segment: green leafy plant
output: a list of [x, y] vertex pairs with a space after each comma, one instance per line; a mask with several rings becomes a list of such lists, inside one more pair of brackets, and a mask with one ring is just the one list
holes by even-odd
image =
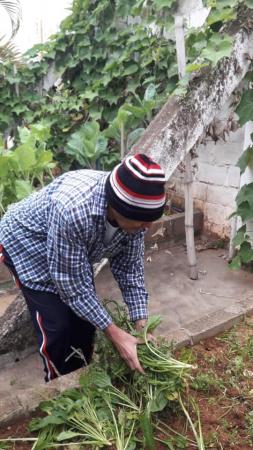
[[44, 186], [45, 182], [52, 180], [53, 176], [52, 171], [55, 165], [51, 151], [47, 149], [46, 140], [49, 136], [49, 129], [42, 124], [31, 125], [30, 129], [25, 127], [19, 129], [19, 134], [20, 144], [9, 150], [5, 149], [2, 142], [0, 149], [0, 209], [3, 214], [9, 204], [21, 200], [33, 192], [37, 188]]

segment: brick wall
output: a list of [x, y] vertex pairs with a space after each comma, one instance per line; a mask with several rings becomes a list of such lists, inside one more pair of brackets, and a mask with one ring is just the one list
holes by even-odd
[[[230, 231], [230, 221], [228, 217], [235, 210], [235, 198], [237, 194], [240, 183], [240, 172], [236, 164], [242, 152], [244, 135], [243, 129], [239, 129], [234, 132], [230, 132], [227, 142], [219, 140], [216, 144], [211, 140], [204, 145], [200, 145], [197, 151], [198, 157], [194, 161], [197, 165], [194, 175], [194, 180], [193, 189], [195, 206], [201, 209], [204, 215], [204, 232], [208, 232], [223, 237], [229, 237]], [[183, 174], [177, 171], [174, 175], [171, 181], [175, 182], [177, 194], [182, 195], [184, 191], [183, 180]]]

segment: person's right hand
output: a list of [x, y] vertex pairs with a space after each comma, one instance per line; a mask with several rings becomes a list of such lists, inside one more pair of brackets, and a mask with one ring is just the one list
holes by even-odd
[[137, 350], [138, 339], [131, 335], [112, 323], [105, 330], [105, 334], [107, 338], [111, 341], [119, 353], [120, 355], [132, 370], [136, 370], [143, 374], [145, 373], [138, 359]]

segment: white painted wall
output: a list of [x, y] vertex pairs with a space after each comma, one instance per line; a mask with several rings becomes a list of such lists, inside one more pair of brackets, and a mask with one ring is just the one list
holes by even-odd
[[[35, 44], [46, 41], [49, 36], [55, 33], [58, 29], [60, 22], [70, 13], [68, 9], [72, 3], [72, 0], [20, 0], [22, 12], [22, 19], [20, 28], [14, 40], [15, 45], [23, 52], [30, 48]], [[10, 34], [10, 22], [8, 16], [3, 8], [0, 8], [0, 36], [5, 35], [7, 39]]]
[[[229, 137], [226, 138], [226, 142], [220, 140], [216, 143], [209, 139], [206, 144], [202, 144], [198, 147], [197, 152], [198, 157], [194, 161], [198, 167], [195, 169], [194, 178], [193, 191], [195, 207], [200, 208], [204, 214], [204, 232], [211, 233], [223, 237], [229, 237], [230, 233], [230, 223], [229, 216], [235, 209], [235, 198], [238, 192], [240, 184], [240, 171], [236, 164], [243, 150], [244, 130], [241, 128], [234, 132], [230, 132]], [[177, 194], [184, 196], [183, 175], [177, 170], [171, 181], [175, 182]], [[218, 116], [223, 119], [227, 116], [228, 112], [227, 108]]]

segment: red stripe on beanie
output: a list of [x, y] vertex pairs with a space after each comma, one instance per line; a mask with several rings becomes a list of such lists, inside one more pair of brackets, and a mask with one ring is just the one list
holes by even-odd
[[124, 185], [121, 181], [118, 175], [118, 169], [115, 173], [116, 181], [125, 192], [130, 195], [137, 198], [151, 200], [161, 200], [166, 197], [164, 193], [158, 196], [145, 195], [137, 193], [131, 190]]
[[161, 171], [161, 167], [156, 163], [152, 164], [149, 164], [145, 161], [144, 160], [141, 155], [142, 154], [137, 154], [131, 161], [134, 165], [134, 159], [136, 159], [144, 166], [148, 169], [156, 169]]

